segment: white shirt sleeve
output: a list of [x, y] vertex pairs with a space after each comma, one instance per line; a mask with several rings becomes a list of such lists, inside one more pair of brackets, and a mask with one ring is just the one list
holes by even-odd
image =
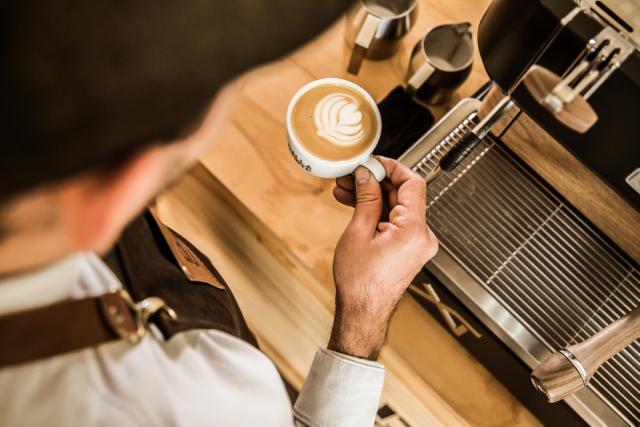
[[383, 387], [385, 370], [383, 364], [350, 356], [324, 349], [320, 349], [316, 354], [308, 375], [298, 398], [294, 406], [294, 417], [297, 425], [319, 427], [339, 426], [344, 427], [352, 427], [373, 426], [381, 393]]

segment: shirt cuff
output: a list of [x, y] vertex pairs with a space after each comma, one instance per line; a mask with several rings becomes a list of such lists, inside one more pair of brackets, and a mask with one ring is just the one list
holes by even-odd
[[318, 349], [306, 380], [294, 407], [294, 415], [296, 419], [305, 425], [326, 427], [333, 426], [373, 426], [384, 382], [385, 369], [381, 363], [366, 360], [350, 356], [326, 349]]

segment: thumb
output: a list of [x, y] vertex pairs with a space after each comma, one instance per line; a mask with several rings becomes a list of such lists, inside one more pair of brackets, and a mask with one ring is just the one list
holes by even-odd
[[358, 167], [355, 174], [355, 184], [356, 201], [354, 214], [351, 223], [354, 226], [369, 231], [374, 235], [382, 213], [383, 205], [381, 186], [367, 169], [363, 167]]

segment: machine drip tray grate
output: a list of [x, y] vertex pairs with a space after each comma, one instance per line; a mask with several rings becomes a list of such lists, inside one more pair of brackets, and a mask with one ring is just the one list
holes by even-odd
[[[637, 266], [603, 237], [599, 231], [556, 194], [546, 183], [532, 173], [502, 145], [491, 138], [486, 138], [453, 173], [444, 175], [429, 186], [428, 223], [441, 242], [441, 247], [453, 257], [491, 294], [552, 352], [587, 338], [640, 304], [640, 273]], [[589, 384], [590, 389], [634, 425], [640, 425], [640, 343], [636, 342], [601, 367]], [[452, 147], [463, 131], [474, 124], [469, 119], [452, 138], [447, 138], [435, 147], [412, 169], [425, 177], [436, 165], [440, 157]]]

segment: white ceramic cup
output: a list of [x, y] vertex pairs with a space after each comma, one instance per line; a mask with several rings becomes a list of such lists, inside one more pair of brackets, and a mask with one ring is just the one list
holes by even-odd
[[[294, 159], [304, 170], [313, 175], [323, 178], [335, 178], [351, 174], [359, 165], [368, 168], [379, 183], [385, 178], [386, 172], [383, 166], [371, 154], [377, 145], [381, 134], [381, 117], [375, 101], [363, 88], [349, 81], [336, 78], [323, 78], [309, 83], [298, 90], [289, 103], [286, 116], [287, 137], [290, 151]], [[355, 157], [344, 160], [328, 160], [320, 158], [308, 151], [300, 142], [293, 131], [292, 118], [293, 108], [302, 95], [315, 87], [328, 84], [337, 84], [344, 85], [360, 93], [370, 105], [374, 112], [377, 129], [369, 147]]]

